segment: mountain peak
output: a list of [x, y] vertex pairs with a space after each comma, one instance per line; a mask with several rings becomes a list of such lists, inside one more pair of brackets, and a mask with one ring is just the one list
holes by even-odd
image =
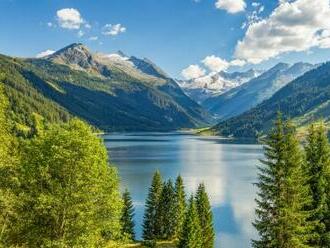
[[66, 64], [71, 66], [78, 67], [85, 69], [88, 69], [94, 67], [95, 65], [92, 54], [86, 46], [81, 43], [73, 43], [57, 51], [53, 54], [48, 57], [49, 60], [59, 63]]
[[290, 65], [286, 63], [281, 62], [277, 64], [259, 76], [262, 78], [269, 77], [273, 74], [276, 73], [280, 73], [280, 72], [288, 69], [289, 67], [290, 69]]
[[280, 62], [278, 63], [269, 70], [279, 70], [288, 69], [286, 68], [290, 67], [290, 65], [286, 63]]
[[52, 56], [54, 56], [64, 54], [72, 54], [73, 52], [74, 51], [80, 53], [91, 54], [89, 50], [86, 46], [81, 43], [73, 43], [55, 52]]
[[147, 74], [162, 78], [166, 78], [168, 77], [166, 73], [164, 72], [150, 60], [146, 58], [142, 59], [140, 59], [134, 56], [131, 56], [129, 60], [133, 63], [135, 67], [139, 69], [141, 71]]

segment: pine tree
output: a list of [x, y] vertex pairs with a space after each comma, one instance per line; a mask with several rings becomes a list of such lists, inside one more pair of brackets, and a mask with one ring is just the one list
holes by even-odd
[[215, 234], [213, 226], [213, 217], [210, 203], [208, 197], [208, 196], [205, 190], [205, 185], [201, 183], [198, 187], [196, 195], [196, 203], [199, 220], [202, 232], [202, 247], [205, 248], [213, 248], [214, 244]]
[[304, 211], [305, 208], [310, 201], [309, 192], [303, 172], [303, 156], [296, 135], [294, 127], [289, 123], [284, 124], [279, 116], [275, 127], [266, 140], [265, 148], [265, 160], [260, 161], [265, 165], [259, 168], [259, 181], [257, 185], [259, 189], [258, 193], [256, 214], [257, 218], [254, 224], [259, 233], [260, 239], [252, 241], [253, 247], [263, 248], [266, 247], [272, 248], [307, 247], [307, 243], [309, 238], [309, 232], [310, 228], [307, 221], [308, 213]]
[[159, 171], [156, 171], [153, 177], [151, 185], [146, 202], [144, 217], [143, 228], [143, 239], [146, 240], [152, 240], [156, 239], [159, 235], [160, 231], [157, 227], [156, 216], [163, 185], [161, 175]]
[[122, 230], [122, 235], [132, 241], [136, 240], [135, 239], [135, 235], [134, 226], [135, 226], [133, 218], [134, 218], [134, 208], [131, 196], [128, 190], [126, 189], [122, 196], [123, 200], [123, 204], [124, 204], [121, 218]]
[[193, 196], [191, 196], [189, 202], [187, 211], [185, 217], [184, 226], [183, 224], [183, 229], [179, 237], [179, 239], [178, 248], [203, 248], [202, 243], [202, 232], [199, 221], [197, 209], [195, 201]]
[[161, 230], [160, 231], [158, 238], [164, 240], [171, 240], [174, 238], [176, 225], [176, 219], [175, 190], [172, 181], [169, 179], [164, 185], [158, 206], [157, 208], [156, 219], [157, 225], [156, 223], [157, 230]]
[[330, 148], [327, 136], [327, 134], [324, 122], [321, 122], [316, 124], [312, 124], [309, 128], [307, 139], [307, 144], [305, 147], [307, 164], [306, 162], [306, 172], [308, 176], [308, 183], [311, 189], [312, 199], [310, 209], [313, 213], [309, 221], [318, 222], [314, 232], [314, 236], [311, 244], [323, 247], [330, 243], [330, 233], [329, 226], [327, 227], [327, 221], [329, 217], [327, 213], [330, 207], [328, 199], [330, 189], [330, 185], [327, 172], [328, 173], [330, 166]]
[[175, 233], [175, 237], [179, 237], [180, 234], [182, 230], [184, 221], [185, 220], [186, 204], [186, 198], [184, 186], [182, 177], [179, 175], [176, 180], [175, 185], [175, 211], [176, 224]]

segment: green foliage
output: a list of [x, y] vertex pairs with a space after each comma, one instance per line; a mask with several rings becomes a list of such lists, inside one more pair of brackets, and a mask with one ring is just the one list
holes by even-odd
[[162, 178], [159, 171], [156, 171], [153, 177], [151, 185], [146, 202], [145, 206], [145, 210], [143, 226], [143, 239], [146, 240], [153, 240], [157, 238], [159, 236], [160, 232], [159, 227], [157, 224], [157, 210], [159, 203], [163, 187]]
[[123, 236], [128, 238], [130, 240], [135, 240], [135, 235], [134, 226], [135, 226], [133, 218], [134, 218], [134, 208], [133, 204], [132, 199], [128, 190], [126, 189], [122, 196], [123, 200], [123, 208], [121, 217], [122, 233]]
[[158, 239], [167, 240], [171, 240], [174, 238], [176, 227], [177, 222], [176, 221], [176, 207], [175, 190], [172, 181], [168, 179], [168, 182], [164, 184], [162, 191], [157, 208], [156, 213], [156, 230], [159, 230]]
[[179, 175], [176, 180], [175, 185], [175, 214], [176, 224], [175, 233], [175, 237], [179, 237], [180, 233], [182, 232], [183, 224], [185, 219], [186, 205], [186, 198], [184, 186], [183, 181], [181, 176]]
[[307, 182], [303, 169], [304, 159], [299, 143], [296, 137], [295, 128], [289, 123], [283, 123], [281, 117], [279, 117], [274, 128], [265, 141], [265, 155], [266, 159], [261, 161], [265, 166], [259, 167], [259, 181], [257, 185], [259, 189], [258, 198], [256, 199], [257, 205], [256, 214], [257, 218], [254, 224], [259, 233], [260, 239], [253, 241], [253, 247], [274, 247], [278, 248], [301, 247], [308, 247], [308, 241], [310, 240], [313, 227], [307, 220], [309, 216], [309, 212], [305, 211], [306, 207], [311, 201], [309, 188]]
[[214, 246], [215, 236], [215, 232], [213, 226], [213, 219], [211, 207], [205, 188], [205, 184], [200, 184], [197, 190], [195, 198], [196, 198], [196, 206], [202, 233], [201, 238], [202, 236], [202, 247], [205, 248], [213, 248]]
[[10, 234], [10, 243], [15, 246], [42, 247], [99, 247], [103, 245], [109, 240], [119, 239], [121, 226], [120, 219], [122, 203], [118, 188], [118, 179], [116, 170], [108, 165], [107, 152], [100, 139], [94, 136], [90, 127], [78, 120], [74, 119], [67, 124], [51, 126], [48, 130], [30, 140], [25, 142], [22, 154], [23, 159], [20, 171], [20, 191], [19, 196], [20, 202], [17, 207], [18, 219], [15, 230]]
[[315, 230], [313, 239], [311, 244], [320, 247], [326, 247], [327, 244], [330, 244], [329, 213], [330, 209], [329, 201], [330, 181], [329, 175], [330, 167], [330, 147], [324, 122], [321, 122], [310, 125], [307, 138], [307, 143], [305, 147], [307, 163], [305, 167], [308, 178], [308, 184], [311, 189], [312, 201], [309, 209], [313, 211], [313, 213], [309, 220], [318, 222], [317, 228]]
[[14, 138], [10, 131], [10, 126], [7, 120], [8, 102], [3, 90], [2, 86], [0, 84], [0, 153], [0, 219], [0, 247], [6, 247], [7, 240], [8, 236], [11, 231], [12, 227], [12, 220], [16, 218], [14, 208], [16, 204], [17, 200], [16, 193], [14, 190], [18, 185], [17, 178], [17, 169], [18, 157], [16, 143]]
[[181, 234], [179, 238], [179, 241], [178, 248], [203, 248], [202, 233], [201, 227], [200, 225], [199, 218], [195, 201], [193, 196], [191, 196], [189, 202], [188, 208], [186, 214], [183, 229]]

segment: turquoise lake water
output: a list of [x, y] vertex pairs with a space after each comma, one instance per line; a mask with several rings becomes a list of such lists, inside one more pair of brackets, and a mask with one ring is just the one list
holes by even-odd
[[198, 184], [202, 182], [206, 184], [213, 210], [214, 218], [214, 224], [217, 234], [216, 247], [229, 248], [239, 248], [250, 247], [250, 239], [256, 237], [256, 233], [251, 223], [254, 218], [254, 214], [256, 187], [252, 184], [256, 182], [257, 166], [261, 163], [257, 160], [262, 158], [262, 149], [260, 145], [237, 142], [215, 137], [202, 137], [194, 136], [188, 133], [142, 133], [110, 134], [103, 136], [110, 155], [110, 161], [118, 168], [121, 179], [121, 189], [128, 188], [132, 195], [136, 212], [135, 218], [137, 237], [141, 238], [141, 226], [143, 218], [144, 204], [154, 171], [159, 169], [164, 179], [174, 178], [179, 174], [183, 177], [188, 195], [195, 191]]

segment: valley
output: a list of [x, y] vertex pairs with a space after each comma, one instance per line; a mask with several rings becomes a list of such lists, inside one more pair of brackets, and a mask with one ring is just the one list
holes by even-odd
[[[312, 71], [317, 75], [320, 66], [301, 62], [293, 65], [280, 63], [267, 70], [251, 70], [244, 72], [220, 72], [211, 78], [203, 77], [189, 81], [176, 80], [171, 78], [162, 70], [149, 60], [125, 55], [122, 51], [112, 54], [92, 53], [84, 44], [74, 43], [46, 57], [35, 59], [28, 58], [24, 59], [0, 56], [0, 78], [10, 99], [11, 117], [15, 124], [16, 132], [25, 135], [34, 127], [36, 114], [48, 123], [65, 122], [76, 115], [100, 130], [107, 131], [167, 131], [172, 130], [204, 128], [206, 133], [228, 136], [255, 138], [270, 127], [277, 111], [281, 111], [286, 118], [294, 118], [298, 126], [303, 126], [318, 118], [328, 118], [327, 92], [322, 91], [322, 97], [313, 91], [313, 97], [317, 97], [312, 106], [305, 108], [299, 107], [299, 112], [283, 107], [283, 93], [286, 97], [285, 106], [291, 106], [300, 84], [304, 84], [304, 92], [312, 87], [317, 90], [318, 85], [314, 78], [305, 76], [305, 72]], [[327, 69], [323, 69], [322, 77], [326, 77]], [[205, 129], [216, 124], [213, 128]]]

